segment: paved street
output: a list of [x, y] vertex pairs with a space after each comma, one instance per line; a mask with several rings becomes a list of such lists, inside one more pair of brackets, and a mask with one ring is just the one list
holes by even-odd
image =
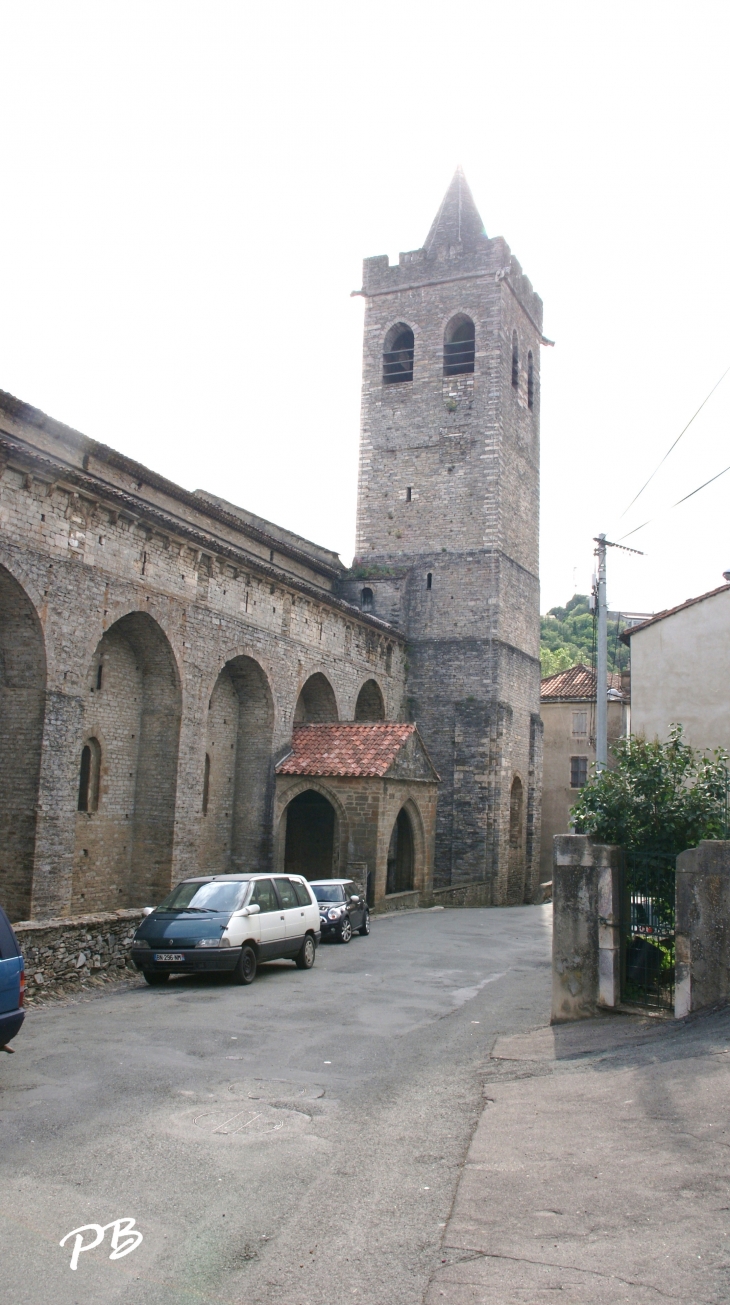
[[[371, 1305], [419, 1304], [441, 1260], [440, 1247], [463, 1163], [483, 1105], [485, 1068], [497, 1035], [515, 1034], [548, 1023], [550, 993], [550, 906], [502, 909], [434, 911], [376, 920], [370, 938], [320, 948], [314, 970], [300, 973], [290, 964], [267, 965], [249, 990], [213, 980], [181, 978], [160, 989], [137, 987], [30, 1012], [11, 1056], [0, 1059], [0, 1246], [3, 1298], [17, 1305], [197, 1305], [246, 1301], [248, 1305], [332, 1305], [359, 1299]], [[60, 1238], [86, 1224], [107, 1225], [121, 1218], [134, 1219], [145, 1240], [125, 1256], [110, 1260], [112, 1229], [70, 1269], [73, 1238], [60, 1248]]]

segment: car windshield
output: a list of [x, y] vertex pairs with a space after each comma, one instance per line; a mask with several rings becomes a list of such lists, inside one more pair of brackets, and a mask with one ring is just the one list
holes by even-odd
[[345, 894], [342, 884], [332, 884], [328, 885], [320, 884], [312, 884], [311, 887], [316, 897], [319, 902], [341, 902], [345, 900]]
[[240, 908], [249, 886], [248, 881], [236, 881], [232, 882], [215, 881], [206, 883], [192, 882], [184, 882], [178, 885], [157, 909], [162, 910], [185, 910], [207, 912], [232, 912]]

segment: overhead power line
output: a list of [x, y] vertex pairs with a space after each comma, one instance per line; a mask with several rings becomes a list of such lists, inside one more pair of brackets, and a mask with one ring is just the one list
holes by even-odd
[[[730, 371], [730, 366], [728, 366], [686, 425], [674, 441], [652, 473], [621, 515], [620, 519], [627, 513], [648, 486], [663, 464], [667, 459], [721, 383]], [[640, 530], [642, 527], [635, 528]]]
[[[686, 501], [698, 493], [703, 489], [730, 471], [730, 465], [718, 473], [673, 504], [666, 510], [670, 511]], [[646, 521], [620, 538], [624, 539], [629, 537], [653, 522], [657, 518], [651, 518]]]

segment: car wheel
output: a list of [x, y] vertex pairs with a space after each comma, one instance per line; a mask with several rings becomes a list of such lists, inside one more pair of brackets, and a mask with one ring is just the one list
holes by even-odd
[[367, 911], [362, 924], [359, 928], [359, 932], [361, 936], [367, 936], [370, 932], [370, 916], [369, 911]]
[[311, 935], [307, 935], [304, 940], [301, 948], [295, 959], [296, 964], [299, 969], [306, 970], [311, 969], [314, 964], [316, 951], [314, 940]]
[[234, 982], [243, 985], [250, 985], [254, 981], [257, 971], [257, 957], [254, 949], [250, 944], [246, 944], [241, 948], [241, 953], [233, 973]]
[[349, 943], [352, 937], [352, 925], [350, 919], [346, 916], [340, 927], [339, 937], [339, 941], [344, 944]]
[[144, 978], [148, 985], [153, 986], [158, 986], [167, 983], [170, 977], [169, 972], [161, 972], [144, 969], [143, 974]]

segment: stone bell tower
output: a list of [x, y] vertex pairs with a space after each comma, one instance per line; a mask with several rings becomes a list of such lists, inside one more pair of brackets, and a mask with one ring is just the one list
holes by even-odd
[[365, 259], [362, 294], [366, 301], [356, 559], [347, 588], [348, 597], [404, 629], [408, 638], [408, 715], [416, 721], [441, 778], [437, 821], [435, 886], [476, 884], [468, 900], [504, 905], [532, 899], [538, 877], [541, 767], [538, 564], [540, 359], [543, 305], [502, 237], [488, 238], [462, 171], [458, 168], [422, 248], [401, 254], [396, 267], [384, 256]]

